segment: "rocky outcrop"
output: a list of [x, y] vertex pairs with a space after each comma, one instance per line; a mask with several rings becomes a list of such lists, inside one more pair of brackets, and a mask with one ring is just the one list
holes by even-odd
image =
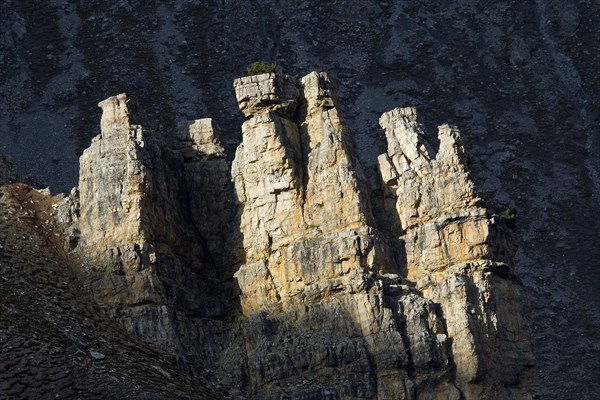
[[105, 100], [99, 104], [103, 111], [101, 124], [102, 132], [81, 155], [80, 186], [56, 208], [69, 241], [68, 245], [82, 263], [86, 286], [110, 317], [115, 318], [129, 331], [168, 350], [179, 359], [180, 365], [195, 373], [216, 358], [214, 353], [220, 349], [227, 338], [223, 333], [225, 307], [222, 301], [231, 290], [215, 284], [218, 275], [217, 264], [210, 251], [216, 251], [223, 226], [221, 209], [223, 204], [219, 189], [227, 185], [220, 176], [226, 174], [227, 167], [215, 133], [216, 129], [210, 120], [192, 121], [182, 125], [177, 135], [172, 139], [142, 127], [140, 114], [124, 93]]
[[450, 351], [456, 370], [456, 382], [466, 398], [504, 398], [502, 393], [510, 386], [510, 392], [519, 399], [534, 391], [535, 379], [531, 369], [534, 363], [531, 334], [520, 286], [512, 273], [514, 264], [514, 248], [501, 221], [481, 205], [465, 166], [463, 149], [457, 129], [446, 125], [438, 127], [439, 148], [436, 153], [424, 138], [423, 128], [417, 121], [415, 108], [394, 109], [382, 115], [380, 122], [386, 133], [389, 151], [378, 158], [381, 177], [388, 190], [387, 201], [388, 212], [396, 217], [394, 221], [406, 250], [406, 276], [426, 298], [439, 305], [452, 344]]
[[[325, 395], [374, 398], [505, 398], [508, 391], [518, 398], [527, 398], [536, 392], [530, 376], [532, 362], [531, 341], [522, 309], [518, 285], [512, 282], [508, 266], [512, 264], [512, 249], [504, 231], [483, 208], [477, 208], [478, 198], [465, 170], [456, 129], [441, 128], [439, 157], [432, 161], [432, 151], [421, 136], [414, 109], [392, 111], [381, 118], [389, 137], [390, 153], [380, 157], [382, 178], [389, 189], [387, 202], [396, 220], [392, 225], [401, 236], [396, 243], [388, 243], [375, 224], [360, 165], [356, 161], [347, 132], [334, 105], [331, 85], [326, 74], [313, 73], [299, 80], [296, 100], [289, 77], [269, 75], [238, 79], [234, 84], [239, 104], [246, 117], [243, 127], [243, 141], [238, 149], [233, 167], [236, 195], [242, 206], [240, 229], [243, 235], [244, 259], [236, 274], [245, 321], [251, 321], [252, 333], [245, 333], [249, 362], [257, 371], [250, 371], [250, 394], [258, 398], [292, 393], [292, 397], [321, 398]], [[408, 258], [403, 266], [390, 257], [389, 245], [402, 247]], [[295, 349], [300, 348], [307, 354], [327, 355], [320, 359], [302, 357]], [[310, 389], [298, 384], [298, 374], [311, 382]], [[353, 352], [339, 345], [354, 337]], [[331, 326], [331, 320], [348, 320], [342, 325]], [[359, 380], [351, 378], [358, 368], [363, 372]], [[498, 319], [505, 320], [506, 331], [498, 326]], [[448, 271], [436, 281], [435, 271]], [[336, 384], [332, 383], [331, 367], [335, 368]], [[368, 370], [356, 365], [372, 365]]]
[[[160, 265], [167, 262], [164, 258], [180, 261], [171, 254], [183, 249], [182, 238], [194, 238], [187, 222], [186, 210], [179, 207], [165, 207], [169, 204], [180, 204], [178, 200], [184, 196], [184, 180], [177, 176], [176, 164], [182, 162], [173, 153], [163, 149], [157, 141], [136, 122], [137, 117], [127, 105], [127, 99], [124, 94], [104, 100], [99, 105], [103, 110], [101, 125], [102, 132], [83, 153], [80, 162], [79, 207], [79, 227], [81, 238], [77, 251], [83, 256], [90, 287], [96, 298], [118, 312], [129, 327], [137, 333], [165, 343], [176, 343], [174, 332], [169, 326], [171, 317], [166, 307], [167, 295], [163, 284], [158, 277]], [[202, 264], [202, 247], [195, 246], [190, 249], [199, 255], [190, 259]], [[141, 315], [156, 317], [156, 323], [149, 326], [142, 322]]]
[[[301, 80], [295, 98], [284, 98], [280, 104], [269, 92], [278, 92], [280, 85], [286, 87], [280, 91], [286, 94], [295, 93], [288, 88], [295, 83], [288, 76], [264, 75], [239, 79], [235, 82], [236, 92], [241, 109], [247, 117], [242, 128], [244, 134], [242, 144], [238, 147], [232, 170], [237, 198], [242, 206], [240, 229], [243, 235], [245, 261], [236, 274], [242, 293], [242, 304], [246, 314], [274, 303], [311, 299], [318, 300], [331, 291], [350, 290], [349, 283], [363, 273], [368, 273], [371, 268], [382, 271], [386, 264], [374, 261], [384, 250], [374, 231], [369, 203], [354, 156], [348, 149], [347, 131], [340, 121], [329, 94], [323, 94], [330, 90], [327, 75], [314, 73]], [[246, 98], [255, 86], [258, 94], [271, 99], [263, 105], [256, 100], [253, 107], [248, 107]], [[289, 118], [297, 112], [298, 119]]]
[[[314, 398], [341, 397], [370, 398], [409, 398], [413, 390], [407, 371], [408, 361], [401, 332], [393, 311], [386, 306], [381, 283], [376, 277], [388, 267], [384, 245], [373, 225], [369, 203], [355, 156], [349, 149], [347, 133], [333, 105], [328, 75], [313, 73], [299, 81], [294, 92], [295, 82], [286, 76], [266, 75], [238, 79], [234, 84], [240, 108], [247, 117], [242, 128], [243, 140], [237, 151], [232, 170], [237, 198], [241, 204], [240, 229], [243, 236], [244, 261], [235, 275], [239, 285], [249, 370], [249, 394], [256, 398], [276, 398], [287, 393], [293, 397]], [[248, 100], [248, 92], [269, 101]], [[286, 94], [280, 102], [274, 93]]]
[[266, 74], [236, 79], [233, 86], [243, 115], [242, 138], [229, 172], [215, 121], [204, 119], [182, 123], [173, 135], [149, 131], [139, 123], [144, 119], [124, 94], [103, 101], [102, 132], [82, 155], [79, 187], [56, 207], [68, 239], [65, 247], [81, 260], [86, 286], [108, 315], [117, 319], [126, 329], [170, 351], [187, 370], [216, 378], [234, 394], [255, 399], [281, 398], [474, 399], [534, 398], [535, 393], [530, 334], [518, 284], [512, 274], [513, 250], [506, 228], [481, 205], [466, 170], [456, 128], [441, 127], [437, 153], [426, 142], [413, 109], [398, 109], [383, 115], [381, 121], [388, 137], [389, 151], [379, 158], [388, 221], [381, 223], [373, 218], [373, 200], [349, 133], [334, 103], [335, 93], [327, 73], [312, 73], [298, 80], [282, 74]]

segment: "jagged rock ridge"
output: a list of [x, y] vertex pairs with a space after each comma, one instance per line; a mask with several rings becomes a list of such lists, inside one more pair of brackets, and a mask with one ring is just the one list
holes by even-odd
[[229, 173], [218, 138], [218, 126], [208, 119], [181, 124], [174, 140], [142, 128], [143, 119], [123, 94], [103, 101], [102, 132], [80, 158], [80, 186], [59, 206], [58, 215], [68, 236], [65, 246], [80, 258], [88, 289], [126, 329], [171, 351], [192, 375], [205, 370], [241, 396], [252, 398], [282, 398], [475, 399], [534, 398], [537, 392], [530, 330], [520, 288], [512, 273], [514, 250], [503, 223], [481, 206], [465, 166], [457, 128], [441, 126], [437, 152], [425, 140], [414, 109], [397, 109], [384, 114], [380, 121], [388, 140], [388, 151], [378, 159], [388, 221], [382, 224], [373, 218], [373, 202], [349, 135], [335, 106], [333, 88], [326, 73], [312, 73], [297, 81], [283, 74], [267, 74], [237, 79], [233, 84], [244, 120], [243, 137]]

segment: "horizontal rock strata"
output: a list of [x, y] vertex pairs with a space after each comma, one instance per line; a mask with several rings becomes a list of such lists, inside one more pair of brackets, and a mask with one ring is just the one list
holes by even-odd
[[417, 122], [415, 108], [394, 109], [382, 115], [380, 122], [386, 133], [389, 151], [379, 157], [380, 174], [387, 189], [388, 214], [395, 216], [395, 224], [401, 233], [400, 239], [405, 244], [407, 277], [426, 298], [439, 305], [446, 325], [446, 332], [452, 344], [449, 350], [455, 366], [455, 381], [466, 399], [487, 398], [504, 398], [506, 391], [519, 398], [525, 398], [535, 391], [532, 367], [534, 362], [529, 323], [523, 305], [523, 294], [512, 273], [514, 262], [514, 249], [506, 230], [496, 216], [481, 206], [465, 167], [464, 152], [457, 129], [446, 125], [440, 126], [438, 134], [439, 148], [435, 153], [424, 138], [423, 127]]
[[458, 129], [446, 126], [439, 127], [439, 150], [429, 145], [413, 108], [397, 109], [384, 114], [380, 121], [388, 140], [388, 151], [379, 157], [379, 172], [384, 195], [385, 222], [373, 218], [374, 199], [354, 150], [352, 139], [335, 106], [335, 92], [327, 74], [314, 72], [298, 80], [283, 74], [266, 74], [236, 79], [233, 86], [243, 116], [242, 139], [230, 169], [219, 141], [219, 127], [210, 118], [182, 123], [172, 136], [148, 131], [140, 123], [144, 119], [124, 94], [102, 101], [102, 132], [82, 155], [79, 188], [55, 207], [67, 239], [64, 247], [80, 260], [87, 288], [99, 303], [128, 330], [169, 350], [190, 373], [202, 373], [218, 380], [235, 396], [260, 399], [300, 398], [445, 399], [528, 399], [536, 397], [531, 337], [520, 286], [512, 274], [514, 249], [504, 224], [482, 206], [467, 172]]
[[81, 157], [80, 183], [78, 188], [58, 206], [58, 214], [69, 239], [69, 246], [82, 262], [86, 286], [111, 317], [116, 319], [129, 331], [172, 352], [186, 369], [198, 374], [210, 360], [215, 360], [227, 336], [223, 335], [225, 306], [222, 299], [232, 292], [231, 285], [218, 286], [215, 282], [219, 273], [217, 266], [220, 259], [209, 252], [219, 250], [223, 224], [223, 195], [229, 180], [223, 152], [217, 140], [218, 128], [210, 119], [184, 123], [172, 140], [156, 132], [147, 131], [138, 123], [141, 119], [125, 93], [105, 100], [99, 104], [103, 111], [100, 135], [94, 138]]

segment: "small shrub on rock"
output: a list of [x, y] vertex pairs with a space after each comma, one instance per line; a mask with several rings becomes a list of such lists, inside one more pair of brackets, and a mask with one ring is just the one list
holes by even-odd
[[266, 63], [261, 61], [256, 61], [247, 67], [247, 75], [250, 76], [268, 73], [278, 73], [280, 72], [278, 67], [275, 63], [271, 64]]
[[507, 205], [505, 205], [500, 215], [502, 217], [506, 224], [510, 229], [514, 229], [516, 226], [517, 214], [517, 210]]

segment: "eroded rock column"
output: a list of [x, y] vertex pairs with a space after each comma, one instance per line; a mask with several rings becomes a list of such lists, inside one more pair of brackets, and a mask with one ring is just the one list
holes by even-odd
[[[380, 272], [386, 267], [384, 248], [373, 229], [369, 201], [362, 186], [362, 173], [348, 147], [346, 127], [340, 122], [330, 94], [325, 94], [330, 88], [327, 75], [314, 73], [302, 79], [298, 86], [290, 77], [279, 75], [262, 75], [236, 80], [235, 87], [240, 107], [247, 118], [243, 126], [244, 139], [237, 151], [233, 166], [233, 171], [236, 193], [242, 206], [240, 229], [244, 238], [245, 263], [236, 274], [245, 299], [277, 302], [281, 299], [290, 300], [301, 300], [311, 296], [318, 297], [331, 290], [352, 290], [349, 286], [375, 271]], [[259, 287], [264, 296], [247, 296]], [[261, 285], [255, 286], [249, 281], [253, 275]], [[248, 304], [247, 311], [256, 308]]]
[[415, 108], [394, 109], [382, 115], [379, 123], [385, 129], [389, 150], [378, 158], [382, 180], [388, 191], [388, 211], [395, 216], [400, 238], [405, 243], [407, 277], [425, 297], [440, 305], [448, 336], [452, 344], [450, 351], [456, 370], [456, 382], [466, 399], [488, 398], [503, 399], [509, 394], [515, 398], [529, 398], [535, 391], [534, 382], [532, 342], [527, 315], [523, 307], [522, 289], [512, 274], [514, 249], [506, 229], [492, 213], [482, 207], [464, 165], [464, 157], [458, 129], [446, 125], [438, 127], [439, 148], [436, 153], [424, 138], [423, 128], [417, 121]]
[[166, 145], [162, 138], [155, 133], [144, 131], [134, 107], [124, 94], [106, 99], [98, 105], [103, 109], [101, 124], [102, 133], [96, 137], [80, 158], [80, 182], [78, 190], [78, 218], [76, 222], [80, 237], [75, 249], [83, 263], [87, 286], [97, 300], [130, 331], [181, 354], [181, 339], [177, 334], [175, 311], [197, 306], [203, 299], [196, 296], [203, 293], [197, 273], [204, 270], [205, 250], [190, 222], [182, 157]]
[[152, 180], [148, 170], [148, 161], [143, 158], [145, 145], [143, 127], [134, 121], [127, 104], [127, 98], [125, 94], [106, 99], [98, 105], [103, 111], [101, 122], [101, 134], [93, 138], [90, 147], [85, 150], [80, 159], [80, 180], [79, 189], [80, 211], [81, 250], [85, 249], [85, 257], [91, 270], [113, 269], [111, 276], [100, 275], [90, 286], [96, 297], [107, 304], [120, 305], [163, 301], [162, 289], [155, 278], [155, 273], [150, 262], [146, 263], [141, 259], [142, 253], [147, 260], [153, 252], [141, 247], [150, 240], [149, 219], [143, 215], [142, 209], [145, 193]]
[[[346, 126], [342, 124], [333, 103], [332, 87], [326, 74], [313, 73], [296, 82], [286, 76], [271, 74], [237, 79], [234, 85], [239, 104], [246, 117], [243, 127], [243, 141], [236, 154], [233, 169], [235, 188], [240, 207], [240, 228], [244, 245], [244, 260], [236, 274], [244, 315], [241, 325], [246, 345], [249, 397], [262, 398], [285, 393], [309, 399], [348, 398], [412, 399], [420, 393], [451, 393], [458, 393], [450, 381], [448, 359], [445, 352], [445, 337], [431, 304], [423, 299], [417, 299], [401, 281], [387, 255], [386, 247], [374, 226], [360, 168], [353, 153]], [[428, 370], [423, 376], [414, 373], [414, 362]], [[409, 306], [410, 321], [406, 321], [403, 312]]]
[[298, 90], [293, 79], [284, 75], [266, 74], [235, 80], [234, 85], [239, 105], [246, 118], [242, 127], [243, 141], [237, 149], [232, 168], [232, 173], [237, 200], [243, 205], [239, 228], [243, 237], [243, 263], [236, 274], [241, 291], [242, 306], [245, 313], [277, 304], [281, 298], [283, 287], [276, 285], [274, 279], [278, 278], [274, 266], [274, 260], [278, 258], [276, 254], [279, 248], [294, 240], [294, 234], [298, 240], [305, 227], [302, 214], [302, 179], [303, 175], [301, 145], [297, 126], [292, 118], [297, 105]]

